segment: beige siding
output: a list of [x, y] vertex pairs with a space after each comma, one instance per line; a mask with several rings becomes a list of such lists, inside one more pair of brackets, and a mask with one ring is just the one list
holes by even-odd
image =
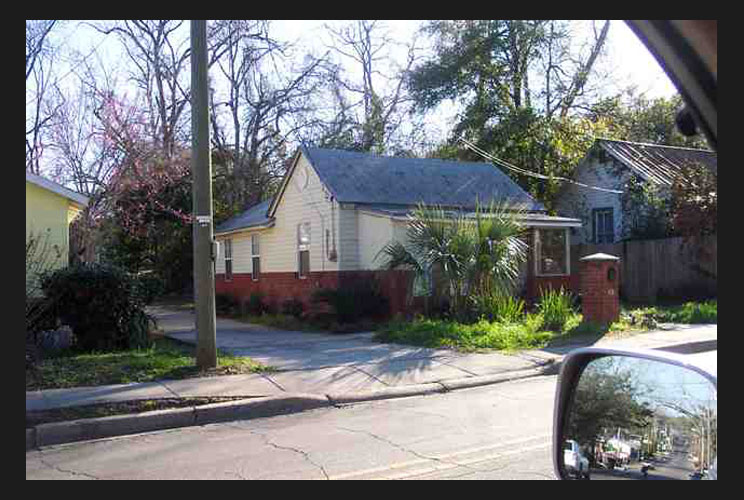
[[363, 232], [360, 225], [360, 215], [357, 209], [352, 206], [343, 205], [338, 211], [338, 232], [339, 270], [360, 270], [360, 236]]
[[360, 237], [359, 241], [360, 269], [365, 270], [372, 270], [380, 268], [385, 261], [383, 256], [376, 258], [381, 249], [393, 240], [393, 221], [388, 217], [361, 212], [358, 213], [359, 225], [358, 224]]
[[251, 235], [255, 233], [243, 232], [217, 238], [220, 243], [219, 256], [216, 263], [215, 272], [219, 274], [225, 273], [225, 239], [232, 239], [232, 273], [249, 273], [252, 271], [251, 248]]
[[[329, 271], [338, 270], [338, 262], [330, 261], [326, 246], [326, 230], [329, 231], [329, 251], [332, 246], [331, 235], [333, 231], [338, 232], [338, 220], [331, 224], [332, 212], [338, 217], [338, 205], [332, 209], [320, 180], [305, 158], [301, 156], [276, 210], [274, 227], [267, 229], [248, 231], [218, 236], [219, 241], [228, 238], [233, 238], [233, 273], [251, 273], [251, 256], [250, 235], [257, 232], [261, 235], [260, 246], [261, 272], [298, 272], [297, 253], [297, 224], [308, 222], [310, 226], [310, 271]], [[307, 186], [301, 190], [295, 181], [302, 168], [308, 173]], [[224, 273], [224, 250], [216, 269], [217, 273]]]

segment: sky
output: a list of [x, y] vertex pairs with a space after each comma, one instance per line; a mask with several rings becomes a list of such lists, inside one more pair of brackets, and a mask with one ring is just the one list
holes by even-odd
[[[607, 42], [607, 61], [612, 63], [612, 68], [605, 67], [600, 69], [612, 69], [615, 77], [604, 89], [607, 95], [615, 95], [624, 87], [633, 83], [637, 88], [637, 94], [645, 94], [646, 98], [670, 97], [676, 94], [676, 90], [653, 57], [623, 21], [612, 21]], [[75, 49], [85, 56], [88, 63], [118, 68], [123, 71], [112, 72], [121, 88], [132, 88], [130, 98], [135, 92], [131, 84], [127, 84], [126, 58], [115, 37], [106, 37], [89, 26], [96, 21], [66, 21], [57, 33], [55, 42], [64, 44], [64, 49]], [[324, 32], [324, 25], [341, 26], [346, 21], [298, 20], [277, 20], [272, 23], [272, 35], [281, 40], [298, 42], [299, 54], [311, 48], [318, 55], [326, 53], [331, 36]], [[432, 130], [428, 138], [433, 142], [446, 138], [457, 110], [453, 103], [445, 102], [426, 118], [426, 128]], [[393, 39], [407, 43], [424, 21], [408, 20], [387, 20], [380, 23], [388, 28]], [[75, 62], [61, 59], [54, 71], [61, 76], [63, 87], [80, 85], [71, 65]], [[185, 21], [180, 30], [180, 43], [188, 44], [189, 22]], [[405, 49], [399, 48], [391, 54], [402, 64], [405, 57]], [[210, 73], [213, 78], [220, 73], [214, 66]], [[28, 88], [26, 100], [30, 101]]]
[[[608, 60], [613, 62], [617, 85], [637, 84], [639, 92], [645, 93], [648, 98], [669, 97], [676, 93], [674, 86], [645, 47], [623, 21], [612, 21], [608, 39]], [[89, 54], [94, 47], [101, 55], [101, 59], [108, 65], [120, 58], [115, 41], [110, 38], [111, 43], [104, 41], [104, 36], [87, 26], [85, 21], [68, 21], [60, 37], [69, 47], [79, 49], [82, 54]], [[323, 24], [340, 25], [345, 21], [299, 20], [277, 20], [272, 23], [278, 38], [290, 41], [298, 41], [303, 48], [313, 47], [319, 54], [326, 50], [324, 43], [330, 42], [327, 34], [323, 33]], [[408, 40], [423, 21], [411, 20], [387, 20], [383, 22], [390, 30], [394, 38], [404, 42]], [[184, 37], [188, 37], [188, 21], [183, 25]], [[403, 58], [403, 53], [399, 51], [398, 56]]]
[[[654, 360], [631, 357], [609, 356], [591, 362], [589, 366], [593, 369], [600, 371], [607, 368], [608, 364], [612, 365], [611, 373], [627, 371], [631, 373], [633, 382], [640, 388], [645, 395], [638, 399], [650, 402], [654, 406], [663, 401], [673, 402], [680, 407], [692, 410], [697, 405], [705, 406], [715, 413], [717, 409], [717, 392], [714, 386], [700, 374], [690, 369], [677, 365]], [[676, 414], [674, 412], [665, 407], [665, 413]], [[712, 356], [716, 357], [716, 351], [712, 351]]]
[[[651, 54], [624, 21], [614, 20], [611, 24], [608, 40], [608, 60], [614, 61], [617, 85], [624, 85], [631, 82], [638, 85], [638, 90], [650, 98], [669, 97], [677, 93], [675, 88]], [[331, 21], [286, 20], [275, 21], [275, 25], [281, 35], [287, 39], [295, 39], [303, 42], [304, 46], [314, 46], [321, 47], [320, 41], [325, 38], [322, 32], [323, 23], [340, 23], [344, 21]], [[383, 22], [402, 40], [408, 40], [418, 27], [422, 21], [408, 20], [388, 20]]]

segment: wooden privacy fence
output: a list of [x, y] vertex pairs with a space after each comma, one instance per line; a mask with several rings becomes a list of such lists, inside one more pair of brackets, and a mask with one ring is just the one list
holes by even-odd
[[630, 241], [611, 244], [584, 244], [572, 245], [571, 254], [571, 268], [573, 272], [580, 272], [579, 258], [599, 252], [620, 257], [620, 294], [623, 299], [632, 302], [654, 303], [661, 299], [690, 299], [717, 296], [717, 235], [688, 240], [682, 237], [651, 240]]

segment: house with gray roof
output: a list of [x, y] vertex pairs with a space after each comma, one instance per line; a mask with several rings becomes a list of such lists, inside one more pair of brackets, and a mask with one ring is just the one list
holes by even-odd
[[[631, 183], [652, 185], [660, 198], [667, 197], [674, 182], [682, 179], [682, 169], [687, 166], [701, 165], [713, 172], [717, 172], [717, 155], [714, 151], [598, 138], [574, 171], [574, 180], [583, 185], [565, 183], [558, 196], [556, 205], [559, 212], [582, 220], [582, 227], [572, 230], [572, 244], [584, 244], [615, 243], [629, 238], [633, 221], [629, 217], [626, 201]], [[589, 189], [585, 186], [597, 187], [601, 189]]]
[[214, 235], [220, 243], [220, 255], [216, 262], [217, 292], [243, 299], [260, 292], [266, 300], [280, 307], [283, 300], [294, 299], [309, 303], [312, 292], [320, 288], [335, 288], [353, 280], [377, 278], [390, 301], [391, 313], [405, 312], [411, 298], [411, 272], [403, 270], [383, 270], [378, 254], [383, 247], [395, 239], [405, 240], [411, 210], [421, 203], [440, 206], [449, 210], [468, 213], [474, 211], [477, 203], [486, 204], [506, 201], [524, 206], [527, 210], [524, 217], [533, 251], [524, 272], [524, 289], [529, 296], [540, 284], [575, 285], [570, 268], [569, 230], [581, 225], [578, 219], [548, 216], [544, 207], [495, 166], [487, 163], [461, 162], [433, 159], [392, 157], [348, 151], [301, 147], [297, 152], [275, 196], [218, 225]]

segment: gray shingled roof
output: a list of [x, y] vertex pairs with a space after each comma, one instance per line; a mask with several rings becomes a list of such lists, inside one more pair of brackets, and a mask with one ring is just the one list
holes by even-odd
[[271, 199], [255, 205], [244, 212], [223, 222], [215, 228], [215, 233], [223, 233], [235, 230], [265, 225], [269, 224], [272, 221], [266, 216]]
[[652, 144], [637, 143], [605, 139], [598, 139], [597, 143], [612, 156], [648, 181], [658, 185], [671, 186], [674, 180], [679, 174], [682, 166], [697, 163], [705, 165], [715, 173], [717, 169], [717, 154], [712, 151]]
[[[407, 213], [409, 208], [422, 202], [450, 207], [473, 209], [477, 199], [484, 205], [494, 201], [507, 201], [525, 204], [529, 211], [545, 211], [544, 206], [535, 200], [498, 168], [488, 163], [461, 162], [433, 159], [390, 157], [347, 151], [303, 147], [302, 151], [315, 169], [322, 182], [331, 190], [337, 201], [391, 209], [391, 212]], [[265, 225], [272, 222], [267, 213], [272, 201], [267, 200], [224, 222], [215, 229], [216, 234]]]
[[415, 205], [421, 202], [452, 207], [473, 208], [477, 199], [486, 205], [492, 201], [508, 201], [526, 204], [529, 210], [544, 211], [544, 206], [536, 201], [498, 168], [488, 163], [461, 162], [433, 159], [389, 157], [363, 153], [314, 148], [302, 148], [323, 182], [340, 202], [366, 204]]

